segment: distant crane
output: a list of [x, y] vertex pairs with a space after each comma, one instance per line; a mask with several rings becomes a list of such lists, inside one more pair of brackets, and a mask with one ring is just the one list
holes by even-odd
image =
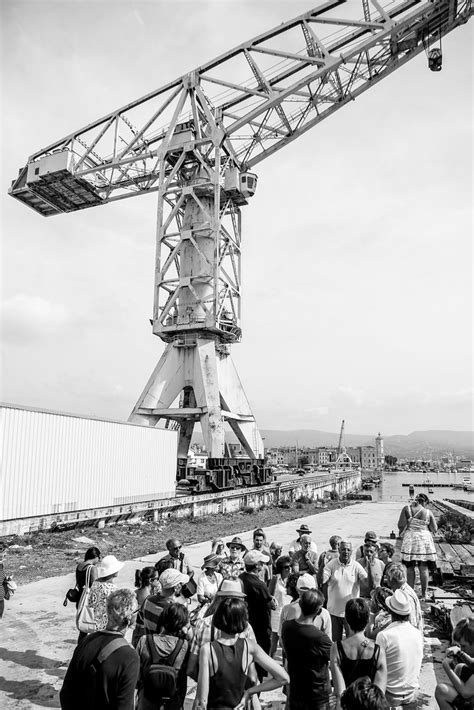
[[[472, 17], [471, 0], [394, 0], [383, 5], [377, 0], [326, 0], [317, 7], [246, 42], [151, 93], [116, 110], [31, 155], [9, 191], [11, 195], [45, 216], [69, 212], [151, 192], [158, 191], [153, 332], [167, 344], [129, 419], [155, 426], [162, 420], [179, 427], [178, 478], [187, 478], [186, 459], [195, 423], [200, 421], [209, 458], [207, 472], [193, 478], [197, 489], [224, 489], [240, 483], [255, 484], [268, 480], [263, 463], [263, 442], [230, 354], [230, 345], [241, 340], [241, 208], [255, 192], [258, 180], [253, 168], [422, 52], [427, 50], [431, 70], [441, 69], [441, 54], [432, 51], [433, 43]], [[249, 465], [229, 459], [224, 427], [227, 422], [250, 458]]]
[[342, 451], [343, 434], [344, 434], [345, 421], [343, 419], [342, 421], [339, 438], [337, 453], [337, 458], [339, 457]]

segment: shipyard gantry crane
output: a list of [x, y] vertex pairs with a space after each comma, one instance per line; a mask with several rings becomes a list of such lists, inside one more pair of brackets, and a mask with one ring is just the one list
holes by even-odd
[[[93, 122], [31, 155], [10, 188], [11, 195], [45, 216], [83, 209], [154, 191], [158, 194], [153, 332], [167, 344], [129, 419], [155, 426], [162, 420], [180, 425], [178, 458], [185, 462], [195, 423], [200, 420], [210, 463], [205, 482], [197, 487], [220, 489], [234, 485], [239, 469], [226, 456], [224, 425], [227, 421], [251, 460], [244, 483], [265, 482], [262, 439], [230, 355], [230, 346], [241, 339], [241, 210], [256, 191], [254, 167], [425, 50], [431, 70], [441, 69], [440, 38], [472, 17], [471, 0], [394, 0], [383, 4], [377, 0], [328, 0], [319, 6], [240, 45], [157, 90]], [[186, 477], [185, 465], [179, 469], [178, 477]]]

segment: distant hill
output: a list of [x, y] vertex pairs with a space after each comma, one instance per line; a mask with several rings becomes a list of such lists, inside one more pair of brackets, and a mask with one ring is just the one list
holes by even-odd
[[[450, 451], [459, 456], [474, 457], [474, 432], [462, 431], [428, 430], [430, 431], [416, 431], [406, 435], [384, 436], [384, 449], [386, 454], [390, 454], [400, 457], [417, 457], [433, 453], [441, 454]], [[292, 431], [270, 430], [264, 430], [260, 432], [265, 440], [265, 448], [288, 446], [308, 447], [329, 446], [337, 445], [340, 434], [315, 430], [296, 430]], [[346, 446], [375, 445], [375, 435], [364, 435], [344, 434], [344, 442]]]
[[[264, 438], [265, 448], [281, 447], [286, 446], [310, 447], [327, 446], [337, 446], [339, 439], [339, 433], [334, 433], [315, 430], [296, 430], [292, 431], [274, 430], [261, 430], [261, 434]], [[346, 446], [352, 446], [373, 445], [375, 437], [363, 435], [344, 434], [344, 442]]]
[[[384, 452], [400, 458], [418, 458], [427, 457], [431, 454], [442, 454], [452, 452], [456, 455], [474, 459], [474, 432], [466, 431], [427, 430], [429, 431], [416, 431], [406, 435], [400, 435], [384, 436]], [[300, 448], [326, 446], [337, 446], [339, 438], [339, 433], [304, 429], [306, 430], [261, 430], [261, 434], [264, 439], [265, 448], [286, 447], [296, 447]], [[348, 434], [344, 434], [344, 446], [353, 446], [375, 445], [375, 434], [369, 435]], [[193, 442], [203, 444], [201, 433], [196, 432], [193, 438]], [[237, 441], [232, 434], [230, 441]]]

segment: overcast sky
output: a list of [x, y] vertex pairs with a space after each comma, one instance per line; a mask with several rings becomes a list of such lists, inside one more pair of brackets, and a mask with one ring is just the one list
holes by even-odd
[[[430, 73], [424, 53], [257, 167], [259, 190], [243, 212], [243, 340], [231, 351], [260, 428], [337, 430], [343, 417], [348, 433], [406, 433], [418, 429], [472, 429], [472, 137], [473, 21], [443, 39], [443, 72]], [[126, 420], [164, 347], [151, 332], [156, 194], [45, 219], [5, 194], [12, 180], [31, 154], [89, 122], [175, 78], [244, 41], [316, 5], [309, 2], [264, 0], [166, 1], [2, 0], [2, 191], [2, 401]]]

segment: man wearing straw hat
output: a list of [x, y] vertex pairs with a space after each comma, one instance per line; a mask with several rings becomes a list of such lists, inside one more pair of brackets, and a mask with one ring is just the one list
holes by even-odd
[[223, 577], [225, 579], [237, 579], [240, 575], [246, 569], [242, 559], [242, 556], [247, 550], [240, 537], [234, 537], [231, 541], [226, 544], [229, 551], [228, 555], [221, 560], [219, 567], [219, 572]]
[[135, 628], [133, 633], [132, 644], [135, 648], [140, 637], [146, 633], [154, 633], [158, 626], [160, 616], [164, 608], [174, 602], [180, 601], [177, 599], [181, 592], [182, 585], [189, 581], [189, 576], [182, 574], [179, 570], [173, 569], [167, 569], [160, 574], [159, 581], [161, 588], [161, 592], [155, 595], [151, 595], [146, 598], [139, 610]]
[[[307, 524], [302, 524], [296, 531], [298, 534], [298, 538], [291, 543], [289, 547], [289, 554], [292, 555], [302, 549], [301, 538], [303, 535], [307, 535], [311, 536], [312, 532]], [[310, 549], [311, 552], [317, 553], [317, 545], [312, 539]]]
[[392, 596], [387, 597], [385, 603], [391, 614], [392, 623], [377, 634], [376, 641], [385, 651], [387, 666], [387, 677], [386, 698], [391, 706], [405, 705], [414, 701], [417, 693], [423, 655], [423, 637], [419, 630], [410, 623], [411, 604], [407, 594], [400, 589], [396, 589]]

